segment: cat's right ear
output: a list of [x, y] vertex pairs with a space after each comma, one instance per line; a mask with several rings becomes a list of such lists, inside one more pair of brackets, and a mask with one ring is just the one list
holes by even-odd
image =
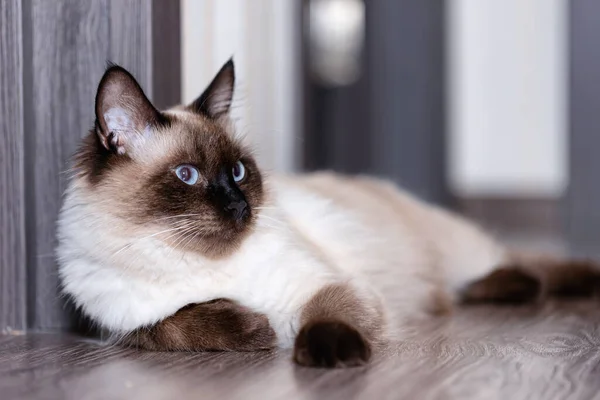
[[146, 97], [142, 89], [133, 76], [125, 69], [116, 65], [111, 65], [106, 71], [99, 84], [95, 102], [96, 122], [96, 131], [102, 144], [105, 148], [118, 154], [126, 154], [141, 145], [151, 133], [152, 127], [161, 122], [164, 118]]

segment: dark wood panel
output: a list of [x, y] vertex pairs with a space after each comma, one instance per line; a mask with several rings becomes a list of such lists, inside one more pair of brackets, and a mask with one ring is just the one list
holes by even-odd
[[569, 99], [570, 143], [569, 172], [570, 170], [569, 185], [565, 206], [569, 232], [572, 240], [578, 242], [587, 238], [596, 238], [600, 236], [600, 183], [597, 172], [600, 168], [600, 158], [597, 154], [600, 150], [600, 136], [597, 131], [600, 124], [600, 55], [598, 51], [598, 38], [600, 34], [600, 3], [596, 0], [573, 0], [568, 2], [570, 14], [569, 27], [570, 31], [569, 38], [569, 75], [570, 95]]
[[152, 0], [152, 74], [153, 100], [157, 108], [162, 109], [178, 104], [182, 101], [181, 88], [182, 81], [181, 72], [181, 41], [180, 0]]
[[28, 197], [28, 210], [33, 213], [34, 221], [28, 228], [32, 231], [29, 250], [30, 258], [28, 265], [30, 273], [30, 303], [29, 327], [35, 329], [53, 329], [65, 326], [68, 322], [59, 293], [57, 271], [54, 257], [55, 239], [55, 223], [67, 177], [68, 160], [74, 151], [80, 139], [93, 125], [94, 115], [93, 105], [97, 83], [105, 67], [109, 47], [109, 3], [103, 0], [84, 2], [77, 0], [32, 0], [31, 5], [31, 64], [32, 92], [29, 106], [31, 110], [33, 140], [29, 149], [33, 181], [33, 191]]
[[389, 177], [412, 192], [428, 200], [445, 204], [449, 199], [446, 185], [444, 89], [445, 85], [444, 36], [444, 25], [445, 1], [427, 0], [418, 1], [403, 0], [399, 1], [375, 1], [367, 3], [367, 48], [371, 81], [369, 110], [371, 117], [370, 123], [372, 170], [375, 174]]
[[[88, 3], [75, 0], [23, 0], [26, 6], [25, 61], [28, 86], [26, 97], [27, 107], [32, 113], [25, 119], [26, 131], [31, 132], [27, 141], [27, 162], [26, 175], [31, 187], [26, 197], [28, 213], [27, 230], [29, 249], [27, 257], [29, 314], [28, 321], [29, 328], [41, 330], [62, 328], [74, 325], [59, 294], [59, 284], [54, 256], [55, 240], [55, 224], [68, 174], [68, 161], [83, 135], [92, 127], [94, 118], [94, 100], [97, 84], [109, 60], [122, 65], [133, 73], [150, 97], [159, 98], [159, 102], [179, 101], [180, 85], [180, 72], [167, 69], [168, 58], [162, 59], [161, 70], [164, 74], [161, 80], [153, 80], [154, 68], [154, 43], [160, 35], [153, 32], [153, 23], [160, 21], [161, 29], [177, 31], [164, 35], [172, 39], [162, 41], [163, 45], [178, 45], [179, 19], [173, 16], [179, 12], [179, 1], [167, 2], [136, 0], [96, 0]], [[166, 56], [178, 54], [180, 50], [169, 49]], [[155, 4], [159, 8], [154, 16], [152, 8]], [[160, 53], [164, 50], [158, 46], [155, 51]]]
[[109, 59], [125, 67], [136, 76], [148, 96], [158, 108], [165, 108], [177, 104], [181, 101], [181, 92], [180, 5], [179, 0], [154, 0], [150, 1], [140, 0], [110, 0], [110, 50]]
[[141, 0], [110, 0], [110, 14], [109, 18], [110, 30], [110, 44], [108, 58], [130, 71], [136, 78], [150, 99], [153, 99], [152, 80], [152, 33], [151, 16], [152, 2]]
[[68, 336], [46, 335], [0, 338], [0, 393], [7, 399], [210, 399], [429, 399], [544, 399], [598, 399], [600, 356], [600, 314], [596, 303], [569, 303], [536, 307], [508, 308], [480, 307], [460, 310], [453, 317], [437, 319], [417, 326], [417, 333], [381, 352], [370, 367], [333, 371], [295, 367], [292, 363], [290, 351], [250, 353], [151, 353], [113, 347]]
[[108, 59], [121, 65], [132, 72], [143, 88], [149, 98], [161, 109], [177, 104], [181, 101], [181, 75], [180, 4], [179, 0], [110, 0], [110, 46]]
[[22, 15], [21, 2], [17, 0], [0, 1], [0, 331], [7, 329], [24, 330], [26, 323], [26, 294], [25, 290], [26, 268], [25, 245], [25, 215], [24, 200], [25, 196], [24, 165], [23, 87], [22, 82]]

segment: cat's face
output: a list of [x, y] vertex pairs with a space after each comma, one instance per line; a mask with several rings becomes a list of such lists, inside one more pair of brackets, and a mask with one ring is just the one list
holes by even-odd
[[233, 95], [234, 69], [231, 60], [221, 70], [203, 94], [192, 105], [162, 112], [157, 111], [147, 99], [133, 77], [120, 67], [109, 67], [100, 84], [96, 100], [96, 128], [86, 139], [76, 157], [76, 169], [88, 192], [87, 200], [96, 210], [118, 218], [123, 235], [138, 235], [152, 227], [151, 232], [156, 232], [155, 238], [173, 247], [217, 257], [233, 251], [253, 228], [257, 210], [263, 200], [263, 188], [261, 175], [252, 155], [234, 136], [228, 124], [227, 117]]

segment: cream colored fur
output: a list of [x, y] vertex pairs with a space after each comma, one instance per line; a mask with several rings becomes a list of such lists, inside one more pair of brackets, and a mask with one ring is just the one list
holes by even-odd
[[450, 303], [465, 284], [488, 273], [506, 259], [505, 249], [469, 222], [417, 200], [389, 183], [369, 178], [350, 178], [324, 173], [313, 175], [266, 178], [265, 185], [269, 194], [267, 203], [255, 212], [259, 213], [256, 229], [231, 256], [217, 260], [171, 248], [161, 240], [160, 224], [145, 227], [131, 226], [97, 206], [97, 200], [83, 177], [74, 177], [67, 191], [58, 224], [59, 244], [57, 251], [64, 291], [96, 322], [119, 335], [159, 321], [189, 303], [205, 301], [220, 297], [230, 298], [267, 315], [282, 347], [291, 347], [299, 328], [299, 319], [304, 304], [321, 288], [332, 283], [346, 283], [355, 288], [357, 297], [372, 313], [385, 312], [385, 337], [399, 336], [414, 318], [422, 317]]

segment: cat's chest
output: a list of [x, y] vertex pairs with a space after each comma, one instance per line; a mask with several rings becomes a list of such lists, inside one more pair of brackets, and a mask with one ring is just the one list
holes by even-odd
[[155, 247], [146, 251], [138, 251], [138, 256], [129, 267], [144, 272], [139, 275], [124, 274], [117, 269], [95, 264], [67, 267], [64, 271], [68, 276], [70, 271], [89, 271], [85, 276], [71, 275], [66, 289], [79, 299], [87, 313], [109, 329], [123, 332], [154, 323], [172, 314], [187, 304], [198, 303], [218, 298], [228, 298], [267, 315], [278, 336], [280, 345], [286, 347], [290, 345], [297, 330], [298, 317], [302, 304], [319, 288], [335, 279], [335, 275], [308, 250], [282, 235], [253, 236], [240, 251], [228, 259], [215, 261], [169, 253], [164, 254]]
[[223, 287], [222, 296], [237, 301], [253, 310], [267, 315], [272, 327], [277, 334], [280, 347], [291, 347], [299, 328], [299, 318], [304, 304], [321, 288], [340, 279], [339, 271], [324, 263], [311, 250], [293, 237], [281, 234], [271, 235], [262, 238], [258, 237], [252, 238], [230, 263], [222, 267], [222, 271], [227, 273], [228, 284]]

